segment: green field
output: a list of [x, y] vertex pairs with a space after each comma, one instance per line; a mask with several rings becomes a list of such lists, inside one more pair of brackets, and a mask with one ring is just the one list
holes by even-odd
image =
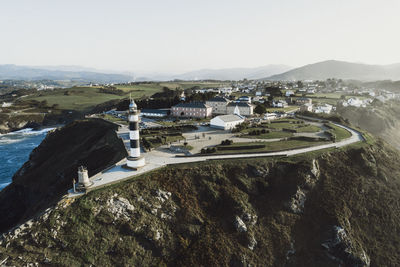
[[163, 87], [167, 87], [171, 89], [177, 89], [175, 88], [186, 89], [195, 86], [200, 86], [201, 88], [208, 87], [215, 87], [227, 85], [222, 83], [194, 82], [163, 82], [161, 83], [144, 83], [128, 85], [114, 85], [117, 89], [121, 90], [125, 93], [121, 95], [98, 92], [100, 87], [72, 87], [72, 88], [41, 91], [24, 98], [23, 101], [27, 100], [47, 101], [47, 105], [50, 106], [57, 104], [59, 109], [75, 110], [80, 111], [89, 111], [95, 106], [101, 103], [112, 100], [127, 98], [130, 94], [134, 98], [148, 97], [158, 92], [161, 92]]
[[28, 100], [47, 101], [47, 105], [50, 106], [57, 104], [59, 109], [64, 109], [82, 111], [86, 111], [92, 108], [98, 104], [111, 100], [123, 98], [125, 96], [120, 96], [112, 94], [100, 93], [98, 92], [98, 88], [88, 87], [76, 87], [78, 88], [60, 89], [50, 91], [40, 92], [29, 96], [23, 99]]

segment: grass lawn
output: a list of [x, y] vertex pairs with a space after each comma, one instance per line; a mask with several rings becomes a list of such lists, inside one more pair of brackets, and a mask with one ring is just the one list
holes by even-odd
[[305, 126], [298, 128], [296, 128], [297, 132], [300, 133], [311, 133], [320, 132], [322, 129], [320, 127], [313, 125], [305, 125]]
[[266, 146], [262, 148], [252, 149], [240, 149], [224, 150], [222, 151], [218, 150], [218, 147], [221, 147], [222, 145], [217, 146], [217, 150], [214, 154], [225, 154], [248, 153], [254, 153], [283, 151], [284, 150], [299, 148], [308, 147], [329, 143], [322, 141], [317, 142], [298, 140], [284, 140], [286, 141], [268, 142], [255, 142], [237, 143], [227, 146], [223, 147], [234, 147], [234, 148], [243, 146], [262, 145]]
[[287, 128], [294, 129], [300, 126], [304, 126], [306, 124], [302, 123], [296, 123], [301, 121], [303, 120], [299, 120], [290, 118], [284, 119], [286, 118], [279, 120], [275, 120], [270, 123], [264, 125], [268, 126], [268, 128], [278, 129]]
[[351, 133], [345, 129], [341, 127], [335, 125], [331, 123], [328, 123], [329, 127], [331, 127], [333, 132], [336, 136], [336, 141], [340, 141], [344, 139], [350, 138], [351, 137]]
[[289, 132], [277, 131], [278, 132], [273, 132], [257, 135], [247, 135], [247, 134], [240, 137], [255, 139], [270, 139], [281, 138], [292, 137], [293, 135], [293, 134]]

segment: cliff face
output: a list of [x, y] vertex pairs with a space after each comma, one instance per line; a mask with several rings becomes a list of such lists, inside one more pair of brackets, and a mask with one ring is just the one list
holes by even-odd
[[118, 137], [115, 132], [117, 126], [106, 121], [90, 119], [71, 123], [62, 128], [48, 134], [41, 144], [35, 149], [32, 152], [29, 159], [15, 174], [10, 185], [3, 189], [0, 193], [0, 232], [4, 232], [18, 223], [44, 209], [50, 206], [71, 188], [73, 179], [76, 179], [78, 166], [83, 165], [87, 166], [90, 176], [109, 166], [125, 157], [127, 153], [122, 141]]
[[256, 159], [225, 161], [215, 161], [169, 167], [104, 189], [91, 192], [72, 203], [64, 201], [36, 221], [4, 238], [0, 247], [0, 259], [8, 258], [7, 265], [24, 265], [34, 263], [62, 266], [90, 265], [105, 266], [272, 266], [399, 266], [400, 222], [399, 212], [400, 178], [399, 154], [382, 143], [325, 153], [278, 160], [272, 159]]

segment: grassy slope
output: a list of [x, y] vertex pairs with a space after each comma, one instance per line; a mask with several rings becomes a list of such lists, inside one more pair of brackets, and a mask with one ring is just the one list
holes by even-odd
[[[177, 82], [165, 83], [148, 83], [129, 85], [116, 85], [116, 88], [124, 91], [126, 95], [118, 95], [102, 93], [98, 92], [98, 87], [77, 87], [65, 89], [60, 89], [52, 91], [42, 91], [24, 98], [24, 100], [36, 100], [41, 101], [46, 100], [49, 105], [58, 104], [60, 109], [70, 109], [80, 111], [85, 111], [89, 110], [98, 104], [115, 99], [120, 99], [128, 97], [131, 94], [133, 98], [139, 98], [145, 96], [150, 96], [157, 92], [161, 92], [164, 86], [173, 89], [177, 88], [186, 89], [194, 86], [207, 87], [212, 87], [224, 85], [225, 84], [215, 83]], [[68, 90], [69, 95], [63, 94]]]

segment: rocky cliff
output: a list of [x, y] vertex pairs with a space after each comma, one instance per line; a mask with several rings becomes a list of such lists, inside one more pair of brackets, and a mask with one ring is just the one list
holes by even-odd
[[40, 145], [32, 151], [29, 160], [17, 171], [12, 179], [12, 183], [0, 192], [0, 232], [4, 232], [10, 228], [54, 204], [66, 191], [72, 187], [72, 181], [76, 178], [78, 166], [83, 165], [87, 166], [90, 176], [122, 159], [127, 155], [126, 150], [121, 139], [116, 135], [117, 125], [101, 120], [91, 119], [71, 123], [62, 128], [49, 133]]
[[27, 223], [3, 238], [0, 248], [0, 259], [6, 259], [6, 264], [17, 265], [35, 264], [57, 266], [239, 266], [396, 266], [400, 264], [398, 249], [400, 245], [400, 205], [400, 178], [399, 153], [380, 142], [371, 145], [355, 145], [345, 149], [278, 159], [271, 158], [206, 162], [168, 167], [88, 194], [74, 201], [63, 201], [38, 219]]
[[0, 134], [2, 134], [14, 131], [20, 130], [24, 128], [37, 128], [43, 126], [51, 126], [65, 124], [69, 123], [77, 119], [81, 119], [84, 117], [82, 113], [75, 111], [62, 110], [57, 114], [50, 114], [38, 113], [34, 114], [18, 113], [0, 113]]

